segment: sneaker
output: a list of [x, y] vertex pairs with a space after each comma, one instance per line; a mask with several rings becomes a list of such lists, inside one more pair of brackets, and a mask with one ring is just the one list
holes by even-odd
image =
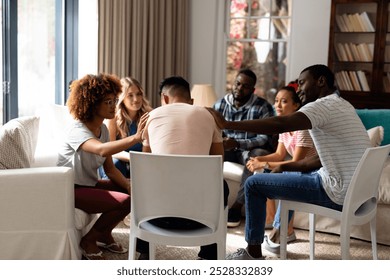
[[229, 209], [228, 212], [228, 219], [227, 226], [230, 227], [238, 227], [240, 225], [241, 219], [241, 211], [236, 209]]
[[[269, 237], [270, 236], [266, 235], [264, 237], [263, 248], [270, 252], [275, 254], [278, 255], [280, 254], [280, 244], [278, 243], [273, 242]], [[287, 236], [287, 244], [296, 240], [296, 236], [294, 231], [292, 234]]]
[[242, 248], [239, 248], [235, 253], [229, 254], [226, 258], [226, 260], [260, 260], [264, 259], [264, 257], [256, 258], [250, 256], [246, 249]]

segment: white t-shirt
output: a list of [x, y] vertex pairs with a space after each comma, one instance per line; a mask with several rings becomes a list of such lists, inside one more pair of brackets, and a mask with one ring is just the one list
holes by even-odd
[[305, 114], [310, 120], [312, 127], [309, 131], [311, 135], [323, 167], [319, 171], [322, 180], [323, 186], [330, 199], [337, 204], [342, 205], [350, 182], [357, 165], [366, 149], [370, 147], [370, 141], [365, 128], [357, 114], [355, 108], [348, 102], [342, 98], [335, 92], [334, 94], [321, 98], [302, 107], [299, 111]]
[[143, 137], [144, 140], [143, 145], [151, 147], [151, 153], [160, 154], [174, 154], [197, 155], [207, 155], [209, 154], [212, 143], [221, 143], [223, 140], [221, 131], [217, 126], [213, 117], [205, 108], [184, 103], [174, 103], [159, 107], [150, 112]]
[[75, 176], [74, 183], [79, 185], [90, 186], [95, 186], [98, 180], [97, 169], [102, 166], [107, 157], [101, 157], [101, 156], [83, 151], [80, 147], [84, 142], [90, 139], [95, 138], [103, 143], [109, 141], [109, 133], [105, 124], [102, 124], [100, 138], [97, 138], [81, 121], [75, 121], [70, 127], [65, 140], [60, 149], [58, 157], [57, 166], [65, 166], [73, 168]]

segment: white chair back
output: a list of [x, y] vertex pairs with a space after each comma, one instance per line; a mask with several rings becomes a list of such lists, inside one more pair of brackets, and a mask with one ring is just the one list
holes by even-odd
[[[136, 236], [151, 243], [170, 245], [180, 245], [185, 246], [191, 244], [198, 246], [204, 242], [209, 245], [212, 238], [216, 244], [215, 234], [226, 238], [226, 215], [224, 207], [223, 182], [223, 164], [221, 156], [198, 155], [162, 155], [130, 151], [131, 179], [131, 202], [130, 251], [134, 250], [131, 240]], [[208, 230], [200, 231], [187, 231], [175, 232], [164, 229], [164, 233], [148, 223], [151, 219], [163, 217], [179, 217], [193, 220], [205, 225]], [[168, 237], [171, 233], [175, 240]], [[131, 251], [128, 258], [133, 258]]]

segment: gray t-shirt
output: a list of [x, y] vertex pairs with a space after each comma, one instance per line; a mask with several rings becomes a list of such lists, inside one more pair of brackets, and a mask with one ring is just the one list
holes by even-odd
[[100, 138], [97, 138], [81, 121], [75, 121], [70, 127], [65, 141], [60, 148], [58, 156], [57, 166], [64, 166], [73, 168], [75, 176], [74, 181], [75, 184], [87, 186], [95, 186], [98, 180], [97, 169], [102, 166], [106, 158], [101, 156], [83, 151], [80, 147], [84, 142], [92, 138], [98, 139], [100, 142], [104, 143], [109, 141], [109, 133], [105, 124], [102, 124]]

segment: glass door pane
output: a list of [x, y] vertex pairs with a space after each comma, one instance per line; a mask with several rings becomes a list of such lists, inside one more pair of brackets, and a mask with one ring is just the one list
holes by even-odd
[[18, 100], [19, 116], [34, 115], [42, 104], [55, 103], [55, 5], [56, 0], [42, 0], [38, 1], [20, 0], [18, 2]]

